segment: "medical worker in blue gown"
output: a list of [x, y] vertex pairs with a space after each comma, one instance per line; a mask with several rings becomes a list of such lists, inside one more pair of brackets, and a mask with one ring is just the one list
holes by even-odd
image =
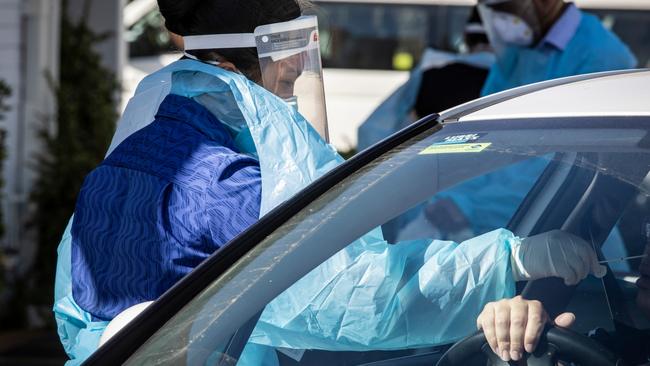
[[[142, 80], [119, 123], [105, 160], [86, 177], [78, 197], [76, 208], [59, 246], [54, 311], [62, 343], [73, 364], [79, 364], [95, 350], [109, 322], [128, 308], [157, 299], [176, 282], [264, 214], [343, 161], [324, 139], [327, 135], [316, 17], [302, 16], [303, 4], [294, 0], [158, 0], [168, 30], [184, 37], [185, 57]], [[514, 295], [514, 281], [554, 276], [573, 284], [590, 274], [603, 275], [590, 246], [562, 231], [521, 239], [506, 230], [496, 230], [463, 243], [423, 240], [399, 246], [388, 245], [377, 228], [328, 260], [268, 305], [261, 317], [240, 360], [240, 364], [274, 364], [276, 347], [359, 350], [403, 348], [447, 343], [471, 331], [476, 316], [485, 303]], [[204, 338], [199, 327], [189, 335], [194, 345]], [[561, 258], [552, 258], [558, 247], [572, 248]], [[189, 358], [188, 364], [206, 363]], [[329, 290], [333, 296], [319, 296]]]
[[492, 67], [481, 94], [486, 95], [523, 85], [563, 77], [596, 72], [633, 68], [637, 66], [637, 60], [626, 45], [613, 33], [605, 28], [596, 16], [581, 11], [572, 3], [568, 3], [562, 0], [479, 0], [479, 10], [491, 43], [497, 55], [496, 63]]
[[[478, 9], [496, 57], [481, 93], [485, 95], [528, 84], [556, 78], [588, 73], [633, 68], [638, 63], [626, 45], [602, 25], [597, 17], [580, 11], [573, 3], [566, 3], [562, 0], [479, 0]], [[466, 220], [467, 232], [476, 235], [489, 228], [505, 226], [526, 194], [531, 188], [548, 163], [546, 159], [539, 158], [528, 160], [511, 167], [478, 178], [458, 186], [439, 196], [414, 218], [404, 218], [396, 225], [412, 233], [426, 234], [427, 226], [426, 212], [460, 211]], [[605, 245], [609, 255], [625, 256], [618, 245]], [[617, 230], [612, 239], [615, 243], [619, 238]], [[404, 236], [399, 233], [393, 234], [399, 238]]]
[[[482, 91], [482, 96], [528, 84], [557, 78], [589, 73], [634, 68], [637, 64], [637, 60], [626, 45], [613, 33], [605, 28], [597, 17], [581, 11], [574, 4], [559, 0], [479, 0], [479, 10], [489, 38], [497, 56]], [[497, 227], [506, 225], [519, 203], [545, 167], [547, 162], [542, 159], [532, 159], [515, 167], [492, 174], [463, 185], [447, 195], [458, 202], [459, 207], [467, 216], [469, 222], [476, 222], [475, 209], [489, 202], [503, 202], [499, 207], [495, 207], [489, 220], [481, 220], [485, 227]], [[518, 191], [506, 190], [502, 182], [510, 181], [512, 186], [521, 186]], [[474, 232], [481, 232], [482, 228], [475, 228]], [[622, 257], [626, 253], [616, 253]]]

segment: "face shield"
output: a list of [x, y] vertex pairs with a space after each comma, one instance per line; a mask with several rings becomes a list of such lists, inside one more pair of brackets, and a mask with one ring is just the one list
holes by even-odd
[[485, 0], [479, 2], [478, 9], [485, 27], [487, 34], [494, 49], [498, 52], [509, 45], [529, 47], [539, 40], [542, 34], [541, 25], [534, 5], [533, 0]]
[[185, 50], [247, 48], [256, 47], [259, 59], [263, 86], [299, 111], [312, 125], [327, 142], [328, 140], [328, 131], [319, 42], [318, 26], [316, 16], [303, 16], [291, 21], [259, 26], [251, 34], [223, 34], [192, 36], [184, 37]]

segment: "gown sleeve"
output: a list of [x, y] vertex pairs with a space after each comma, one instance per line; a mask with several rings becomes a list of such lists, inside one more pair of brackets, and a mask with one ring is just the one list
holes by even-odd
[[267, 305], [249, 341], [258, 345], [298, 349], [313, 349], [357, 351], [405, 349], [451, 343], [476, 330], [476, 318], [487, 302], [515, 295], [515, 285], [510, 266], [510, 247], [518, 238], [505, 229], [496, 230], [460, 243], [435, 240], [418, 240], [391, 245], [382, 240], [381, 229], [375, 229], [323, 263]]

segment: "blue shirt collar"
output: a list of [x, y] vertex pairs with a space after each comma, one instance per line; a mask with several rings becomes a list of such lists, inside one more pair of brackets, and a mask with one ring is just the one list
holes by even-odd
[[561, 16], [551, 28], [543, 39], [540, 41], [539, 46], [549, 45], [563, 51], [575, 34], [581, 21], [582, 15], [579, 9], [571, 2], [566, 8], [564, 12]]

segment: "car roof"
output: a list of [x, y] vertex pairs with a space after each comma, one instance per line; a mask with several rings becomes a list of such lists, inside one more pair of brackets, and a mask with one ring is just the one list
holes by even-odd
[[463, 122], [481, 120], [536, 118], [563, 117], [603, 117], [650, 116], [650, 70], [625, 70], [568, 77], [530, 85], [509, 90], [476, 100], [451, 109], [441, 113], [441, 119], [445, 122]]

